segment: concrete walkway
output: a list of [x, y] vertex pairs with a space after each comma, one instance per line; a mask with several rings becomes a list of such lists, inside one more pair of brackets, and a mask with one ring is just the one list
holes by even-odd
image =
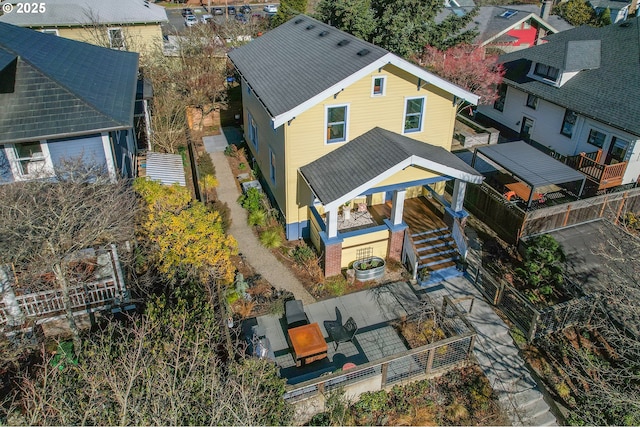
[[250, 227], [247, 226], [247, 212], [237, 202], [240, 193], [227, 160], [223, 152], [227, 145], [227, 140], [224, 133], [219, 135], [204, 137], [203, 141], [206, 150], [210, 155], [216, 170], [216, 177], [219, 183], [217, 190], [218, 198], [229, 206], [231, 212], [232, 224], [228, 232], [238, 241], [239, 252], [243, 254], [247, 262], [260, 274], [275, 287], [292, 292], [297, 299], [301, 299], [305, 305], [315, 302], [315, 298], [307, 291], [296, 277], [267, 249], [262, 246]]
[[[509, 328], [484, 299], [482, 295], [467, 277], [456, 277], [426, 289], [426, 294], [438, 304], [442, 304], [443, 295], [448, 295], [451, 299], [473, 296], [473, 306], [466, 316], [477, 332], [474, 353], [479, 364], [497, 394], [513, 425], [517, 426], [530, 425], [558, 425], [556, 420], [524, 361], [509, 332]], [[481, 248], [473, 230], [468, 227], [465, 231], [470, 240], [469, 260], [472, 265], [480, 265]], [[471, 300], [462, 300], [459, 307], [468, 312]]]

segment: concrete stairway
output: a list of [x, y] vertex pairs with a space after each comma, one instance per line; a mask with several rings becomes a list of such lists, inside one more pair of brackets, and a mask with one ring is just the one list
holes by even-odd
[[471, 300], [467, 299], [458, 304], [458, 308], [466, 312], [466, 316], [477, 332], [474, 351], [477, 361], [499, 397], [500, 402], [507, 413], [513, 425], [519, 426], [538, 425], [558, 425], [555, 418], [527, 367], [509, 333], [509, 328], [493, 310], [491, 306], [483, 300], [482, 296], [466, 277], [458, 277], [440, 282], [437, 285], [420, 289], [427, 294], [437, 306], [441, 306], [444, 294], [454, 299], [473, 296], [473, 305], [471, 311], [468, 311]]

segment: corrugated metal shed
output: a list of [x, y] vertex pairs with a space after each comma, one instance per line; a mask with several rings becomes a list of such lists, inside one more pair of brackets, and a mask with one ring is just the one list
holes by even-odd
[[148, 152], [146, 156], [146, 177], [151, 180], [157, 181], [165, 185], [170, 185], [177, 183], [181, 186], [186, 186], [186, 182], [182, 158], [179, 154], [172, 154], [152, 152]]
[[510, 173], [534, 188], [554, 184], [559, 184], [578, 181], [583, 181], [587, 178], [583, 174], [529, 145], [523, 141], [518, 141], [503, 144], [491, 145], [477, 148], [474, 157], [479, 153], [505, 169]]

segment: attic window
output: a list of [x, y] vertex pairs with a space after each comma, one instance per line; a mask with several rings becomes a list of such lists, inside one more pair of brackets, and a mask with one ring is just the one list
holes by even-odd
[[346, 39], [345, 39], [341, 40], [341, 41], [336, 44], [341, 47], [346, 45], [350, 43], [350, 41]]
[[314, 26], [316, 25], [311, 24], [307, 26], [306, 29], [306, 30], [310, 30], [316, 27]]
[[518, 11], [512, 10], [507, 10], [500, 15], [498, 16], [505, 18], [505, 19], [509, 19], [510, 18], [518, 13]]
[[298, 24], [304, 21], [303, 19], [299, 18], [300, 19], [296, 19], [294, 22], [294, 24]]
[[318, 36], [323, 37], [329, 34], [329, 32], [327, 31], [323, 31], [318, 34], [320, 35]]
[[360, 50], [357, 54], [357, 55], [362, 57], [365, 56], [370, 53], [370, 50], [366, 49], [364, 49]]

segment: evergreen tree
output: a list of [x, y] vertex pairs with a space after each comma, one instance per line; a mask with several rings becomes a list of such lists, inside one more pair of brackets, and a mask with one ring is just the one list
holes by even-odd
[[275, 16], [272, 17], [270, 25], [273, 29], [274, 28], [284, 23], [293, 17], [297, 15], [306, 13], [307, 5], [307, 0], [281, 0], [278, 10]]

